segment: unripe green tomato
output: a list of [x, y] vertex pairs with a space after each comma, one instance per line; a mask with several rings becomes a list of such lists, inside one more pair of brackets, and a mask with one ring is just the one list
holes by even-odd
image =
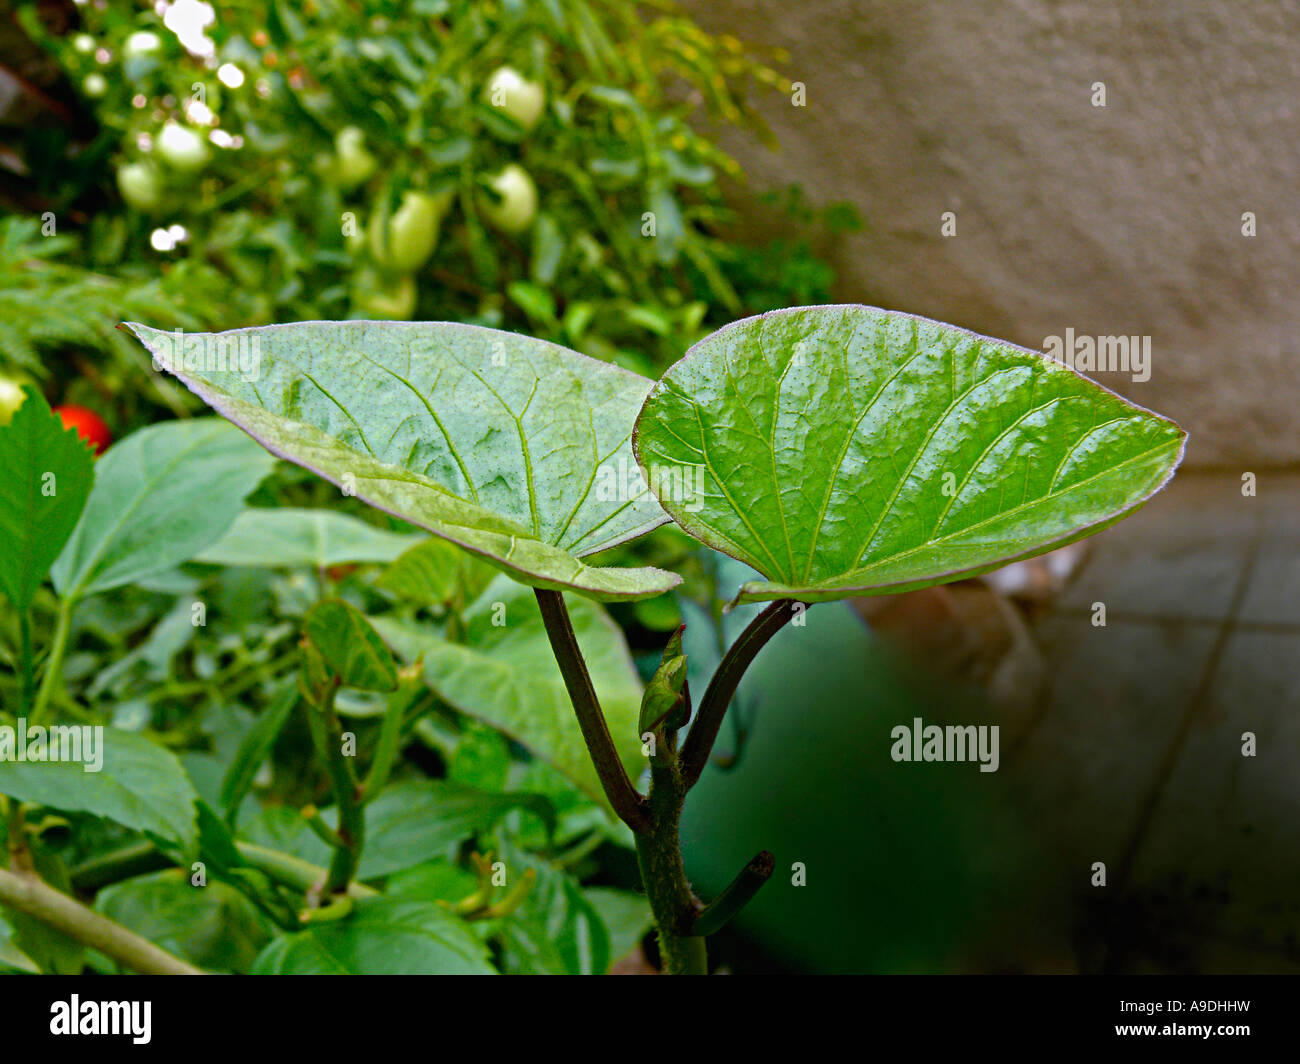
[[0, 426], [5, 426], [11, 421], [15, 412], [25, 399], [21, 385], [26, 382], [20, 378], [0, 375]]
[[366, 181], [377, 169], [377, 161], [373, 155], [366, 150], [364, 132], [357, 127], [349, 126], [339, 131], [336, 137], [336, 152], [337, 160], [335, 171], [338, 182], [345, 188], [352, 188]]
[[158, 173], [152, 165], [146, 162], [136, 162], [122, 165], [117, 172], [117, 181], [119, 189], [126, 203], [134, 209], [144, 212], [156, 210], [162, 202], [162, 188]]
[[96, 43], [95, 38], [88, 34], [82, 33], [77, 35], [73, 39], [74, 48], [78, 52], [84, 54], [90, 54], [94, 52], [96, 47]]
[[414, 277], [408, 273], [395, 277], [367, 269], [359, 272], [356, 279], [354, 298], [354, 307], [376, 320], [410, 320], [415, 310], [418, 293]]
[[358, 218], [344, 233], [345, 248], [354, 256], [362, 255], [366, 247], [366, 230]]
[[86, 96], [93, 99], [102, 97], [108, 89], [108, 84], [104, 76], [96, 72], [92, 72], [85, 77], [82, 84], [82, 89]]
[[510, 66], [502, 66], [490, 76], [483, 89], [484, 100], [490, 105], [498, 108], [521, 125], [525, 131], [531, 131], [540, 119], [545, 109], [545, 91], [540, 84], [526, 79]]
[[371, 255], [377, 264], [385, 269], [401, 272], [414, 271], [426, 262], [434, 250], [438, 240], [441, 215], [437, 199], [425, 193], [406, 191], [398, 208], [390, 217], [385, 207], [381, 206], [373, 215], [369, 229]]
[[529, 173], [522, 166], [511, 162], [497, 174], [488, 178], [487, 182], [500, 198], [495, 200], [487, 196], [482, 197], [481, 211], [490, 225], [507, 234], [515, 235], [525, 232], [532, 224], [537, 214], [538, 196], [536, 187]]
[[167, 165], [182, 173], [196, 173], [206, 165], [209, 157], [209, 152], [201, 134], [187, 127], [174, 122], [167, 122], [156, 139], [156, 150]]
[[157, 52], [161, 46], [161, 38], [155, 33], [148, 31], [139, 31], [131, 34], [123, 44], [123, 54], [127, 57], [140, 57]]

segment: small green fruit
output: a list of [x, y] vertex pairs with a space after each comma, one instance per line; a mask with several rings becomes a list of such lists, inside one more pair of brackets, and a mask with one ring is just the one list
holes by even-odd
[[206, 165], [209, 157], [208, 149], [201, 135], [194, 130], [174, 122], [167, 122], [155, 141], [157, 152], [167, 165], [182, 173], [196, 173]]
[[359, 272], [356, 277], [354, 296], [354, 307], [374, 320], [409, 320], [415, 312], [418, 293], [414, 277], [410, 274], [403, 274], [397, 277], [383, 275], [376, 271], [367, 269]]
[[488, 178], [487, 182], [498, 198], [483, 196], [481, 210], [488, 223], [506, 234], [515, 235], [528, 231], [536, 216], [538, 203], [537, 189], [529, 173], [520, 165], [512, 163], [504, 167], [499, 173]]
[[545, 109], [545, 91], [540, 84], [526, 79], [510, 66], [502, 66], [490, 76], [483, 89], [484, 100], [490, 105], [498, 108], [517, 122], [526, 131], [531, 131], [540, 119]]
[[136, 162], [122, 165], [117, 172], [117, 183], [122, 197], [129, 206], [139, 211], [148, 212], [158, 209], [162, 201], [162, 188], [158, 173], [152, 165], [146, 162]]
[[337, 163], [335, 169], [335, 175], [340, 185], [349, 189], [361, 184], [370, 178], [377, 168], [377, 159], [365, 148], [365, 137], [363, 131], [357, 127], [349, 126], [339, 131], [335, 140]]
[[385, 269], [401, 272], [414, 271], [424, 264], [433, 252], [438, 241], [441, 216], [438, 200], [425, 193], [410, 191], [404, 193], [399, 208], [389, 216], [386, 207], [381, 205], [372, 218], [369, 229], [371, 254], [377, 264]]
[[14, 414], [25, 399], [25, 395], [22, 390], [22, 381], [10, 377], [0, 376], [0, 426], [5, 426], [11, 421]]

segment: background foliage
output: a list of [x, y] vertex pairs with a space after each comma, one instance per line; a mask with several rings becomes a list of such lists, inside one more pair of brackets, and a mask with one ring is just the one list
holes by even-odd
[[[40, 99], [3, 117], [13, 147], [0, 157], [0, 375], [32, 377], [52, 403], [82, 403], [102, 413], [126, 450], [175, 445], [140, 426], [196, 412], [195, 399], [159, 376], [116, 323], [128, 319], [191, 330], [317, 319], [409, 317], [470, 322], [527, 332], [655, 376], [704, 333], [745, 313], [828, 300], [832, 274], [810, 249], [818, 236], [858, 225], [850, 208], [813, 209], [794, 189], [768, 197], [792, 235], [754, 247], [736, 237], [723, 183], [744, 177], [704, 130], [735, 126], [767, 139], [753, 105], [762, 93], [785, 91], [778, 55], [756, 55], [733, 37], [710, 37], [666, 3], [443, 0], [220, 4], [217, 20], [192, 33], [195, 4], [110, 3], [19, 3], [2, 32], [32, 49], [13, 51]], [[55, 719], [110, 725], [116, 770], [112, 780], [78, 772], [39, 777], [0, 765], [0, 794], [14, 798], [5, 830], [28, 845], [44, 878], [196, 964], [222, 971], [316, 971], [344, 956], [354, 970], [602, 971], [634, 949], [650, 926], [627, 831], [567, 773], [569, 731], [523, 743], [510, 722], [527, 704], [483, 705], [429, 661], [551, 662], [529, 596], [504, 596], [524, 619], [504, 660], [485, 615], [504, 594], [482, 566], [360, 508], [299, 470], [216, 449], [203, 476], [185, 462], [145, 487], [131, 480], [126, 462], [104, 460], [74, 545], [113, 525], [146, 490], [156, 517], [192, 531], [168, 548], [132, 553], [130, 539], [99, 545], [128, 578], [72, 583], [79, 565], [67, 552], [31, 605], [38, 654], [59, 675], [48, 696]], [[337, 709], [358, 740], [358, 764], [386, 784], [373, 800], [362, 878], [379, 891], [344, 922], [301, 927], [296, 915], [329, 850], [303, 808], [333, 817], [327, 775], [315, 754], [296, 685], [309, 610], [334, 598], [373, 618], [404, 671], [396, 693], [343, 689]], [[679, 606], [666, 597], [606, 610], [587, 602], [574, 615], [603, 670], [623, 683], [652, 667]], [[112, 962], [16, 914], [0, 918], [0, 968], [49, 971], [112, 970]], [[438, 205], [436, 249], [417, 269], [393, 270], [375, 226], [416, 191]], [[636, 546], [640, 561], [681, 569], [705, 617], [718, 615], [713, 556], [667, 528]], [[494, 227], [489, 178], [511, 163], [526, 168], [538, 190], [537, 215], [518, 233]], [[483, 87], [503, 64], [543, 87], [547, 107], [529, 131], [492, 105]], [[0, 723], [14, 724], [21, 703], [19, 610], [0, 604]], [[159, 149], [168, 128], [198, 133], [198, 166]], [[225, 462], [229, 491], [214, 505], [211, 474]], [[184, 871], [200, 858], [210, 886], [195, 892]], [[508, 886], [492, 886], [492, 861], [512, 869]], [[198, 511], [202, 535], [182, 522]], [[198, 420], [174, 432], [208, 432]]]

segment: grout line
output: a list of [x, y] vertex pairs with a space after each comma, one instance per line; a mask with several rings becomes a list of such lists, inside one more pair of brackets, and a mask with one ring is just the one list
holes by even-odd
[[[1208, 617], [1154, 613], [1131, 613], [1117, 614], [1110, 611], [1107, 616], [1108, 625], [1113, 621], [1136, 624], [1217, 626], [1229, 620], [1229, 615], [1218, 617]], [[1236, 619], [1235, 626], [1236, 631], [1286, 634], [1300, 634], [1300, 621], [1256, 621]], [[1044, 620], [1054, 617], [1088, 617], [1092, 611], [1084, 607], [1066, 607], [1054, 609]]]
[[1243, 626], [1237, 619], [1251, 580], [1259, 554], [1262, 528], [1257, 524], [1226, 615], [1206, 658], [1197, 686], [1191, 697], [1172, 741], [1167, 749], [1136, 819], [1134, 828], [1118, 865], [1114, 884], [1118, 893], [1122, 893], [1166, 785], [1187, 741], [1194, 723], [1207, 701], [1225, 651], [1233, 635]]

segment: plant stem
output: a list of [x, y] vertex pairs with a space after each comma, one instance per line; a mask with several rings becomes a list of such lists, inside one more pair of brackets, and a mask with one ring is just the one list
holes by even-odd
[[633, 786], [617, 753], [584, 660], [561, 592], [534, 588], [546, 630], [589, 752], [605, 793], [616, 814], [639, 836], [651, 830], [648, 802]]
[[0, 868], [0, 903], [30, 916], [102, 953], [126, 967], [143, 974], [175, 974], [198, 975], [201, 971], [117, 923], [89, 909], [30, 874], [20, 875]]
[[728, 706], [747, 667], [770, 638], [795, 615], [797, 604], [791, 600], [776, 601], [755, 618], [724, 656], [713, 676], [679, 757], [676, 728], [664, 726], [657, 729], [650, 763], [651, 783], [648, 799], [631, 785], [613, 744], [561, 593], [534, 588], [545, 626], [587, 745], [607, 797], [621, 819], [633, 829], [642, 879], [656, 924], [664, 973], [669, 974], [708, 974], [706, 944], [701, 932], [720, 927], [754, 895], [771, 873], [772, 857], [764, 852], [750, 862], [733, 883], [707, 910], [692, 893], [685, 871], [680, 842], [680, 820], [686, 795], [703, 771]]
[[318, 706], [308, 708], [311, 730], [330, 777], [338, 809], [338, 825], [335, 831], [341, 844], [335, 846], [322, 891], [326, 894], [345, 893], [359, 867], [364, 838], [364, 812], [357, 780], [351, 765], [342, 748], [342, 729], [334, 704], [338, 685], [332, 683], [325, 689]]
[[687, 790], [694, 786], [706, 765], [728, 707], [745, 672], [763, 646], [795, 615], [797, 603], [793, 600], [779, 600], [770, 605], [754, 618], [729, 649], [718, 666], [699, 704], [698, 710], [682, 748], [681, 771]]
[[49, 654], [46, 661], [44, 674], [34, 703], [31, 708], [30, 718], [31, 724], [38, 724], [42, 722], [45, 710], [60, 680], [63, 660], [66, 651], [75, 601], [70, 598], [63, 598], [60, 602], [55, 629]]
[[774, 859], [771, 853], [763, 850], [750, 861], [724, 890], [698, 914], [691, 928], [694, 934], [706, 937], [720, 930], [753, 898], [770, 877], [774, 868]]
[[[73, 888], [80, 892], [91, 892], [109, 884], [138, 875], [174, 866], [174, 862], [148, 841], [130, 844], [88, 860], [70, 871]], [[262, 872], [274, 881], [303, 893], [319, 887], [326, 877], [327, 870], [293, 855], [237, 840], [235, 846], [248, 865]], [[377, 892], [372, 888], [353, 882], [347, 892], [355, 898], [374, 896]]]
[[103, 887], [122, 880], [171, 867], [175, 864], [149, 841], [129, 843], [122, 847], [92, 857], [73, 868], [69, 874], [73, 890], [84, 893], [93, 893]]
[[635, 838], [642, 879], [655, 920], [663, 970], [666, 974], [707, 975], [707, 955], [704, 937], [681, 933], [692, 925], [700, 907], [688, 884], [680, 847], [679, 826], [682, 808], [687, 790], [675, 749], [675, 735], [663, 735], [651, 760], [651, 783], [649, 801], [652, 830]]
[[35, 689], [30, 607], [19, 610], [20, 642], [21, 695], [20, 704], [24, 714], [30, 714], [33, 702]]

